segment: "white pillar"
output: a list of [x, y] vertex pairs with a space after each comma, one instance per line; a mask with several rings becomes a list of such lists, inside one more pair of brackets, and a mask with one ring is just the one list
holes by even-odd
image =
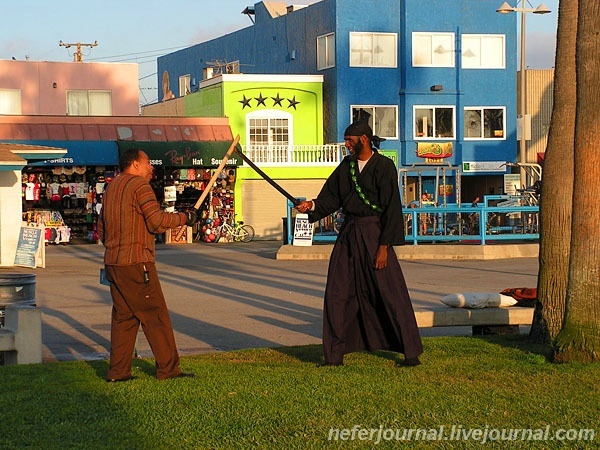
[[0, 170], [0, 267], [12, 267], [14, 264], [20, 228], [22, 221], [21, 175], [21, 170]]

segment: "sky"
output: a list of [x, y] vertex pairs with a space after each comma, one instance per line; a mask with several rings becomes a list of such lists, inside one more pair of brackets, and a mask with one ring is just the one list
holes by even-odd
[[[67, 44], [99, 44], [93, 47], [83, 46], [83, 61], [96, 62], [126, 62], [139, 64], [140, 86], [140, 104], [156, 103], [158, 95], [156, 69], [156, 57], [253, 25], [250, 18], [241, 13], [246, 7], [254, 5], [259, 0], [168, 0], [103, 0], [99, 1], [49, 0], [2, 0], [2, 27], [0, 33], [0, 59], [24, 59], [62, 62], [73, 61], [73, 49], [59, 46], [60, 40]], [[545, 4], [552, 10], [551, 14], [539, 15], [527, 14], [526, 27], [526, 67], [531, 68], [551, 68], [554, 64], [554, 48], [559, 0], [545, 0]], [[310, 5], [320, 0], [286, 0], [287, 4]], [[497, 8], [503, 0], [482, 0]], [[513, 7], [529, 0], [508, 0]], [[535, 8], [539, 5], [538, 0], [534, 0], [527, 6]]]

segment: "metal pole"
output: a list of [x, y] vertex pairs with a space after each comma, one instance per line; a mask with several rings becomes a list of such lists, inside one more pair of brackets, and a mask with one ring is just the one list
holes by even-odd
[[[525, 35], [526, 27], [526, 23], [525, 0], [522, 0], [521, 22], [520, 51], [520, 102], [521, 124], [521, 139], [519, 145], [519, 150], [518, 163], [527, 163], [527, 146], [525, 133], [526, 129], [527, 102], [526, 93], [525, 45], [526, 39]], [[526, 174], [524, 168], [519, 167], [521, 182], [521, 189], [526, 189]]]

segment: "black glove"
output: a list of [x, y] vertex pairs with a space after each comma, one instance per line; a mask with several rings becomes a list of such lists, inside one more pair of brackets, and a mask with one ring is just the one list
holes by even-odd
[[197, 213], [195, 210], [191, 210], [191, 211], [186, 212], [187, 218], [185, 225], [189, 226], [193, 226], [197, 221]]

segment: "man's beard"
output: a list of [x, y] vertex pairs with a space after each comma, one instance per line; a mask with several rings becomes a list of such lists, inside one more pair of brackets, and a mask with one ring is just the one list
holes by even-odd
[[362, 141], [360, 140], [356, 142], [356, 144], [352, 147], [353, 153], [353, 154], [356, 158], [364, 149], [364, 145]]

